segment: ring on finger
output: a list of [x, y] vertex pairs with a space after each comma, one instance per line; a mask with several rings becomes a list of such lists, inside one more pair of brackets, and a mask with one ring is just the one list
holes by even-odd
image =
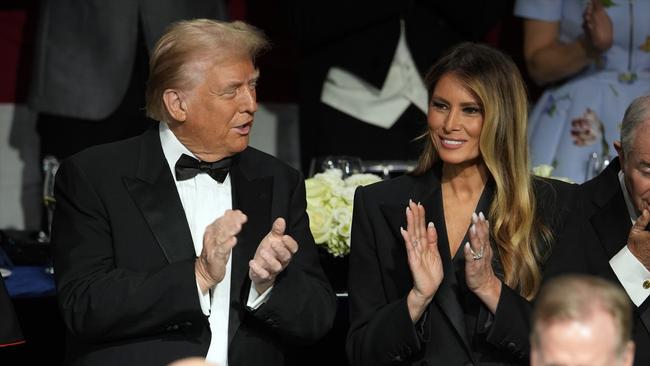
[[413, 246], [418, 246], [419, 244], [419, 239], [418, 241], [417, 239], [413, 241]]
[[479, 260], [483, 258], [483, 248], [482, 246], [479, 250], [475, 251], [470, 247], [470, 251], [473, 257], [473, 260]]

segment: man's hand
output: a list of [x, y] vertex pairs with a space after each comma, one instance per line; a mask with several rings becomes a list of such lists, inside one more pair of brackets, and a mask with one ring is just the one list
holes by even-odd
[[650, 269], [650, 232], [645, 230], [645, 228], [650, 221], [650, 213], [648, 209], [644, 209], [641, 216], [636, 221], [629, 233], [627, 246], [630, 251], [649, 271]]
[[253, 258], [249, 263], [249, 276], [256, 289], [259, 294], [263, 293], [272, 286], [277, 275], [285, 269], [298, 249], [298, 243], [290, 236], [284, 234], [286, 227], [286, 221], [282, 218], [277, 218], [274, 222], [271, 230], [264, 238], [259, 245]]
[[237, 243], [236, 235], [241, 231], [243, 225], [247, 220], [247, 216], [238, 210], [226, 210], [223, 216], [215, 220], [214, 222], [207, 226], [203, 238], [203, 248], [201, 253], [195, 264], [195, 274], [201, 291], [205, 293], [210, 288], [221, 282], [225, 275], [226, 266], [231, 253], [232, 249]]

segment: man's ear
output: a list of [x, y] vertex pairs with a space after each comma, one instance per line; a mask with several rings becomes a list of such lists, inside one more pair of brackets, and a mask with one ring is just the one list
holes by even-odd
[[184, 100], [182, 94], [178, 90], [172, 89], [166, 89], [163, 94], [163, 101], [166, 109], [169, 114], [175, 121], [182, 122], [186, 121], [187, 115], [187, 105]]
[[624, 164], [624, 153], [621, 141], [617, 140], [613, 142], [613, 145], [618, 154], [620, 165], [623, 166]]
[[623, 363], [620, 365], [631, 366], [632, 366], [634, 361], [635, 345], [634, 341], [629, 340], [631, 341], [628, 341], [623, 352], [623, 358], [622, 356]]

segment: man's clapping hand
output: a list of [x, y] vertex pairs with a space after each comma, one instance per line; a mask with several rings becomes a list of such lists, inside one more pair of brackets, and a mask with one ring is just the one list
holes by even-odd
[[227, 263], [233, 248], [237, 242], [236, 236], [241, 230], [243, 226], [247, 221], [247, 216], [238, 210], [226, 210], [223, 216], [215, 220], [214, 222], [207, 226], [203, 238], [203, 248], [201, 253], [195, 264], [195, 273], [201, 291], [205, 292], [210, 288], [221, 282], [224, 278]]
[[298, 244], [290, 235], [285, 235], [286, 223], [283, 218], [277, 218], [274, 222], [271, 230], [264, 238], [259, 245], [253, 258], [249, 263], [249, 277], [260, 295], [273, 285], [277, 275], [285, 269], [298, 249]]

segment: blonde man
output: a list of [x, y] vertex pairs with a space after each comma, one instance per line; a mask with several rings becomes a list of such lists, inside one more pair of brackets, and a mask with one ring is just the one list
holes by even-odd
[[71, 339], [67, 362], [76, 365], [163, 365], [185, 357], [197, 356], [219, 365], [281, 365], [295, 344], [315, 341], [328, 331], [334, 319], [336, 299], [321, 269], [305, 211], [304, 180], [300, 173], [274, 158], [247, 146], [256, 108], [256, 86], [260, 74], [253, 61], [268, 45], [261, 31], [244, 23], [198, 19], [174, 23], [156, 44], [150, 63], [150, 77], [147, 87], [147, 114], [161, 123], [135, 138], [88, 149], [64, 161], [57, 174], [56, 191], [57, 206], [53, 226], [54, 257], [59, 303]]
[[631, 304], [625, 292], [609, 281], [595, 277], [583, 275], [568, 275], [553, 279], [546, 283], [539, 295], [533, 315], [533, 328], [531, 336], [531, 366], [632, 366], [635, 346], [631, 339], [632, 317]]

